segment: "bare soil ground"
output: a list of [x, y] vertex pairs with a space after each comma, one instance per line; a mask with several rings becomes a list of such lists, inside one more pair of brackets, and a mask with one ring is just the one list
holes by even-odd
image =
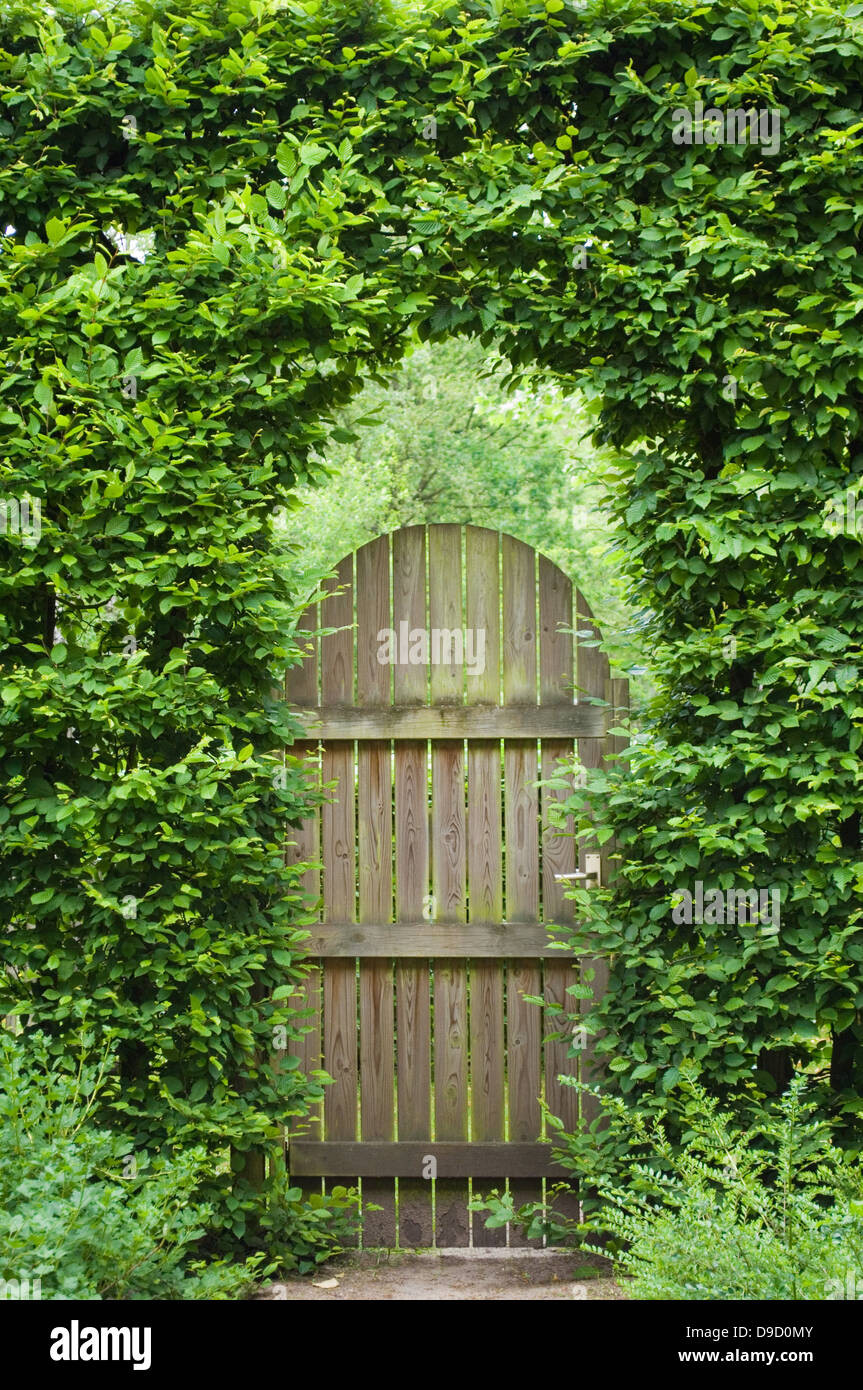
[[624, 1300], [628, 1294], [614, 1281], [607, 1262], [575, 1253], [496, 1249], [416, 1252], [368, 1251], [343, 1256], [328, 1263], [313, 1275], [265, 1286], [256, 1297], [263, 1300], [305, 1301], [446, 1300], [471, 1301]]

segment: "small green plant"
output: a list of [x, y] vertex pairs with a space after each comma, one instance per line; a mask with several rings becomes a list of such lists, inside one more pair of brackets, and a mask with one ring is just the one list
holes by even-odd
[[355, 1245], [359, 1223], [360, 1201], [357, 1190], [338, 1185], [325, 1194], [304, 1192], [300, 1187], [292, 1187], [282, 1164], [280, 1171], [269, 1179], [267, 1187], [268, 1202], [258, 1221], [261, 1242], [277, 1261], [281, 1271], [293, 1271], [301, 1275], [313, 1272], [317, 1266], [340, 1253], [346, 1245]]
[[241, 1260], [214, 1257], [219, 1251], [223, 1213], [200, 1194], [211, 1182], [211, 1159], [202, 1145], [167, 1156], [134, 1152], [122, 1131], [100, 1127], [93, 1118], [104, 1088], [110, 1081], [112, 1056], [93, 1064], [83, 1056], [61, 1068], [40, 1033], [17, 1037], [0, 1029], [0, 1278], [3, 1289], [50, 1299], [224, 1299], [242, 1296], [258, 1283], [285, 1268], [306, 1272], [333, 1252], [357, 1199], [343, 1189], [315, 1201], [288, 1187], [286, 1178], [271, 1178], [263, 1218], [259, 1193], [227, 1195], [239, 1215], [245, 1216], [244, 1205], [253, 1207], [262, 1231], [257, 1250]]
[[[579, 1147], [580, 1182], [600, 1199], [596, 1212], [582, 1225], [555, 1215], [552, 1201], [514, 1208], [511, 1199], [497, 1192], [473, 1208], [488, 1211], [487, 1226], [515, 1220], [532, 1236], [543, 1234], [553, 1243], [571, 1242], [586, 1253], [611, 1257], [635, 1298], [647, 1300], [829, 1300], [863, 1296], [863, 1170], [859, 1160], [834, 1144], [830, 1125], [817, 1116], [817, 1105], [806, 1093], [805, 1078], [796, 1078], [779, 1102], [765, 1108], [746, 1130], [693, 1078], [685, 1078], [678, 1089], [685, 1127], [681, 1144], [671, 1142], [664, 1122], [628, 1109], [619, 1097], [600, 1096], [605, 1124], [617, 1137], [628, 1136], [631, 1156], [626, 1177], [609, 1180], [599, 1168], [586, 1172]], [[557, 1156], [576, 1171], [572, 1145]]]

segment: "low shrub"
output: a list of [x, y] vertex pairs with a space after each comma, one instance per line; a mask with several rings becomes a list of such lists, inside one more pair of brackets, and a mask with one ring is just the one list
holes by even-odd
[[[340, 1232], [349, 1229], [356, 1198], [343, 1189], [327, 1198], [308, 1200], [282, 1176], [269, 1181], [260, 1248], [243, 1259], [216, 1257], [223, 1218], [211, 1202], [201, 1199], [201, 1187], [212, 1185], [212, 1161], [203, 1146], [156, 1157], [130, 1153], [129, 1139], [120, 1131], [102, 1127], [92, 1118], [111, 1069], [110, 1055], [96, 1064], [83, 1057], [61, 1068], [41, 1034], [17, 1037], [0, 1029], [0, 1279], [6, 1296], [38, 1296], [48, 1299], [225, 1299], [241, 1296], [262, 1280], [290, 1268], [304, 1272], [334, 1252]], [[261, 1195], [250, 1190], [227, 1196], [242, 1217], [244, 1205], [261, 1213]]]
[[590, 1186], [600, 1201], [594, 1215], [580, 1225], [555, 1214], [553, 1199], [515, 1209], [510, 1198], [497, 1192], [473, 1208], [488, 1212], [487, 1226], [514, 1220], [533, 1236], [544, 1234], [551, 1243], [571, 1243], [587, 1253], [611, 1257], [634, 1298], [646, 1300], [825, 1300], [863, 1297], [863, 1169], [858, 1159], [833, 1143], [831, 1128], [806, 1092], [805, 1078], [796, 1078], [780, 1101], [766, 1108], [747, 1131], [692, 1077], [681, 1082], [679, 1100], [685, 1124], [683, 1143], [672, 1143], [663, 1122], [629, 1109], [619, 1097], [600, 1096], [604, 1123], [617, 1139], [628, 1138], [631, 1156], [625, 1179], [607, 1180], [598, 1162], [593, 1172], [584, 1170], [583, 1148], [563, 1135], [558, 1160], [580, 1173], [582, 1190]]

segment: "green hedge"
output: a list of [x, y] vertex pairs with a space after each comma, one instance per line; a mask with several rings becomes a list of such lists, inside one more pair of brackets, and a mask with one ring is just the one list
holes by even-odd
[[[257, 1003], [297, 982], [298, 878], [281, 867], [282, 828], [303, 811], [298, 768], [278, 779], [266, 753], [290, 735], [270, 685], [292, 656], [289, 599], [272, 547], [272, 512], [296, 484], [314, 477], [330, 414], [369, 373], [398, 359], [407, 339], [466, 333], [500, 343], [519, 373], [538, 365], [599, 394], [598, 439], [632, 449], [617, 496], [652, 634], [660, 696], [629, 778], [610, 785], [601, 814], [627, 858], [618, 896], [596, 928], [616, 964], [599, 1023], [621, 1088], [665, 1088], [690, 1053], [723, 1085], [755, 1064], [780, 1080], [792, 1059], [822, 1061], [847, 1109], [860, 1107], [859, 767], [860, 549], [856, 528], [835, 526], [837, 504], [859, 481], [860, 145], [860, 7], [747, 1], [706, 5], [505, 0], [400, 12], [382, 5], [119, 3], [96, 24], [83, 4], [8, 3], [0, 20], [0, 481], [5, 499], [40, 499], [41, 535], [2, 534], [2, 668], [4, 1000], [56, 1039], [81, 1021], [122, 1041], [122, 1114], [144, 1147], [185, 1140], [256, 1142], [316, 1094], [269, 1065], [283, 1004]], [[781, 887], [782, 931], [773, 938], [673, 926], [671, 900], [694, 880]], [[675, 144], [675, 110], [701, 102], [781, 112], [782, 146]]]

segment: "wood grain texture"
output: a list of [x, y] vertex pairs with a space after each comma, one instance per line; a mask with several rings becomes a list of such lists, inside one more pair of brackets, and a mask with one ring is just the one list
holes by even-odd
[[427, 1141], [371, 1142], [318, 1142], [300, 1139], [291, 1142], [292, 1171], [296, 1173], [329, 1173], [347, 1168], [363, 1177], [385, 1174], [407, 1179], [420, 1172], [427, 1157], [435, 1157], [438, 1167], [438, 1179], [476, 1177], [500, 1179], [513, 1174], [524, 1177], [566, 1174], [565, 1170], [551, 1162], [552, 1145], [540, 1143], [500, 1143]]
[[[466, 961], [456, 959], [434, 965], [434, 1098], [435, 1138], [442, 1140], [468, 1139], [468, 1002]], [[437, 742], [432, 749], [432, 888], [436, 920], [444, 922], [466, 921], [466, 869], [464, 755], [462, 740]], [[463, 627], [461, 540], [460, 526], [436, 525], [429, 527], [429, 626], [453, 629]], [[438, 1246], [467, 1246], [470, 1238], [469, 1190], [467, 1180], [437, 1181], [435, 1189], [436, 1215], [435, 1241]], [[464, 703], [464, 668], [454, 663], [431, 665], [430, 697], [437, 705]]]
[[[571, 700], [575, 676], [572, 625], [572, 585], [559, 569], [542, 556], [539, 565], [540, 661], [540, 702], [551, 707]], [[567, 884], [558, 880], [557, 875], [573, 873], [578, 865], [572, 820], [560, 831], [552, 826], [548, 809], [567, 794], [543, 788], [543, 920], [563, 924], [573, 921], [572, 903], [565, 896]], [[560, 1074], [577, 1076], [577, 1059], [569, 1057], [569, 1041], [553, 1039], [556, 1032], [572, 1030], [552, 1013], [546, 1017], [545, 1072], [545, 1099], [552, 1113], [562, 1119], [569, 1133], [576, 1129], [578, 1120], [578, 1092], [558, 1081]], [[579, 982], [571, 965], [547, 961], [544, 971], [544, 997], [549, 1004], [577, 1011], [577, 1001], [567, 994], [567, 988]], [[572, 741], [542, 740], [541, 771], [543, 781], [553, 775], [561, 758], [571, 758], [574, 750]]]
[[[608, 659], [597, 644], [600, 634], [587, 598], [579, 591], [577, 595], [577, 682], [580, 698], [606, 702], [610, 693]], [[582, 983], [589, 986], [597, 998], [604, 990], [608, 970], [605, 961], [594, 957], [583, 957], [581, 964]], [[606, 749], [602, 739], [578, 739], [579, 762], [587, 769], [601, 766]], [[597, 1065], [595, 1055], [595, 1040], [588, 1038], [580, 1057], [580, 1079], [592, 1083], [601, 1080], [601, 1070]], [[600, 1113], [594, 1097], [582, 1095], [580, 1099], [580, 1125], [586, 1128]], [[602, 881], [607, 882], [609, 845], [601, 849]], [[582, 862], [579, 867], [584, 868], [583, 855], [599, 848], [594, 842], [586, 841], [582, 846]], [[581, 1002], [582, 1013], [590, 1009], [590, 1000]]]
[[[575, 679], [572, 584], [557, 567], [541, 556], [539, 563], [540, 664], [540, 700], [546, 708], [572, 703]], [[573, 905], [565, 896], [567, 883], [559, 880], [558, 875], [575, 872], [579, 860], [571, 817], [562, 828], [552, 827], [550, 810], [554, 803], [565, 798], [566, 792], [542, 788], [542, 835], [543, 913], [545, 923], [569, 924], [573, 918]], [[578, 1056], [570, 1056], [573, 1028], [569, 1021], [548, 1013], [545, 1020], [545, 1098], [550, 1111], [562, 1120], [568, 1134], [578, 1130], [579, 1100], [578, 1091], [560, 1082], [561, 1075], [578, 1078]], [[576, 1013], [579, 1002], [566, 991], [579, 983], [580, 976], [571, 963], [547, 959], [544, 968], [544, 996], [546, 1003]], [[560, 759], [572, 760], [574, 742], [543, 739], [541, 747], [541, 773], [543, 781], [557, 773]], [[557, 1214], [577, 1220], [580, 1215], [576, 1191], [559, 1192], [552, 1205]]]
[[[307, 871], [305, 888], [324, 902], [310, 945], [323, 969], [323, 1028], [303, 1039], [303, 1064], [316, 1066], [320, 1055], [336, 1083], [325, 1092], [323, 1139], [311, 1131], [290, 1136], [290, 1163], [311, 1190], [362, 1180], [364, 1200], [383, 1209], [366, 1215], [365, 1244], [457, 1247], [471, 1240], [468, 1178], [479, 1196], [506, 1176], [516, 1204], [542, 1198], [544, 1180], [565, 1176], [549, 1167], [549, 1146], [542, 1143], [540, 1094], [571, 1128], [591, 1117], [572, 1109], [575, 1093], [555, 1078], [577, 1066], [592, 1076], [594, 1053], [568, 1058], [568, 1045], [544, 1035], [543, 1012], [526, 994], [564, 1003], [574, 968], [551, 945], [553, 921], [565, 924], [572, 909], [556, 876], [576, 868], [575, 840], [547, 823], [555, 792], [535, 786], [574, 745], [588, 767], [618, 751], [626, 741], [606, 732], [628, 699], [625, 681], [610, 682], [607, 659], [586, 641], [577, 645], [579, 704], [573, 706], [572, 586], [555, 566], [515, 539], [479, 528], [437, 525], [407, 528], [364, 547], [338, 567], [344, 592], [326, 598], [319, 613], [322, 627], [344, 629], [322, 639], [320, 669], [311, 655], [287, 683], [286, 698], [307, 716], [309, 771], [335, 787], [321, 817], [290, 833], [293, 860], [314, 858], [320, 834], [324, 881]], [[446, 664], [379, 663], [379, 631], [405, 627], [485, 631], [485, 668], [472, 676], [453, 649]], [[475, 1245], [502, 1243], [504, 1232], [487, 1232], [477, 1216], [472, 1234]], [[435, 1230], [425, 1162], [437, 1159]], [[580, 963], [602, 986], [604, 966], [588, 959]], [[308, 990], [318, 1024], [322, 1007], [314, 977]], [[594, 620], [580, 594], [581, 630]], [[614, 865], [602, 850], [603, 883], [609, 881]], [[319, 730], [326, 732], [317, 768], [316, 751]]]
[[[354, 959], [323, 962], [323, 1006], [324, 1066], [335, 1082], [324, 1091], [324, 1128], [326, 1140], [355, 1140], [358, 1136], [358, 1012], [356, 966]], [[355, 754], [351, 744], [325, 746], [322, 753], [322, 777], [324, 784], [336, 783], [322, 813], [323, 921], [353, 921], [356, 911]], [[336, 630], [321, 638], [321, 701], [350, 703], [354, 693], [354, 606], [353, 555], [341, 560], [328, 596], [321, 605], [321, 627]], [[356, 1185], [356, 1174], [333, 1174], [327, 1188]]]
[[[413, 922], [401, 920], [395, 923], [319, 923], [310, 929], [309, 951], [325, 959], [358, 958], [425, 960], [432, 958], [469, 958], [481, 961], [515, 958], [541, 959], [546, 957], [566, 959], [571, 953], [569, 948], [560, 952], [551, 944], [555, 939], [543, 923], [472, 922], [467, 925], [425, 921]], [[406, 779], [402, 796], [397, 795], [397, 807], [401, 804], [407, 817], [416, 783]], [[397, 811], [396, 859], [401, 857], [398, 829], [400, 822]]]
[[[503, 1141], [505, 1137], [505, 1090], [504, 973], [500, 955], [497, 960], [479, 959], [474, 937], [486, 924], [498, 922], [503, 910], [501, 823], [501, 743], [497, 740], [470, 740], [468, 747], [468, 876], [469, 922], [466, 934], [470, 959], [470, 1004], [471, 1137], [474, 1142]], [[469, 704], [497, 705], [500, 698], [500, 606], [499, 535], [492, 530], [467, 527], [465, 543], [466, 565], [466, 626], [476, 634], [482, 633], [482, 648], [476, 635], [475, 650], [484, 650], [483, 671], [466, 675], [466, 699]], [[472, 1232], [474, 1246], [505, 1246], [506, 1228], [487, 1229], [481, 1217], [474, 1214]], [[472, 1198], [484, 1197], [490, 1189], [481, 1183], [472, 1183]]]
[[[431, 1140], [431, 1034], [429, 945], [426, 939], [420, 948], [425, 958], [397, 959], [416, 955], [401, 951], [397, 940], [389, 945], [396, 957], [398, 1142]], [[425, 741], [406, 741], [395, 744], [396, 892], [396, 923], [391, 935], [401, 935], [401, 922], [421, 922], [429, 891], [429, 840], [427, 746]], [[410, 630], [427, 627], [426, 532], [421, 525], [400, 530], [393, 535], [393, 628], [398, 632], [401, 621], [407, 621]], [[420, 1172], [398, 1178], [398, 1243], [401, 1248], [430, 1247], [434, 1240], [432, 1182], [422, 1177]], [[401, 663], [394, 670], [394, 701], [407, 706], [424, 704], [428, 697], [428, 667]]]
[[[358, 745], [358, 921], [384, 921], [392, 919], [392, 775], [389, 743], [381, 741], [364, 741]], [[394, 1098], [394, 983], [392, 962], [362, 961], [360, 965], [360, 1081], [361, 1131], [363, 1140], [393, 1140], [395, 1131]], [[378, 632], [390, 624], [389, 537], [382, 537], [358, 549], [356, 558], [357, 666], [357, 699], [360, 704], [386, 706], [390, 700], [390, 667], [378, 662]], [[370, 1179], [362, 1181], [364, 1216], [363, 1244], [370, 1247], [395, 1245], [395, 1185], [390, 1179]], [[381, 1210], [368, 1211], [370, 1202]]]
[[[305, 1035], [289, 1049], [299, 1056], [301, 1070], [306, 1074], [322, 1067], [321, 1002], [321, 961], [313, 957], [311, 970], [297, 994], [297, 1014], [304, 1018]], [[315, 706], [318, 702], [318, 609], [314, 604], [300, 617], [299, 632], [309, 634], [299, 640], [306, 653], [303, 662], [287, 671], [285, 686], [286, 699], [295, 706]], [[320, 850], [320, 811], [315, 811], [299, 828], [289, 830], [285, 856], [286, 864], [296, 864], [319, 860]], [[320, 781], [319, 759], [316, 744], [299, 743], [292, 746], [291, 754], [306, 761], [310, 789], [317, 789]], [[320, 892], [320, 872], [312, 866], [301, 875], [300, 885], [310, 908], [315, 909]], [[300, 1124], [304, 1132], [320, 1138], [321, 1108], [318, 1104]], [[322, 1192], [320, 1179], [311, 1179], [301, 1185], [305, 1193]]]
[[[357, 1016], [355, 950], [349, 948], [340, 953], [345, 960], [326, 960], [324, 967], [324, 1012], [325, 1066], [335, 1082], [326, 1088], [324, 1107], [326, 1137], [346, 1139], [355, 1137], [357, 1117]], [[353, 749], [325, 749], [323, 756], [323, 776], [325, 783], [335, 782], [333, 798], [323, 809], [324, 925], [312, 929], [311, 949], [322, 956], [328, 953], [317, 949], [326, 942], [327, 924], [333, 919], [353, 918], [355, 910], [355, 782]]]
[[[393, 705], [385, 710], [351, 709], [336, 705], [317, 711], [292, 711], [308, 737], [327, 741], [365, 739], [454, 739], [477, 738], [598, 737], [604, 734], [604, 715], [601, 709], [576, 705], [544, 708], [528, 699], [515, 708], [493, 706], [417, 708], [409, 705]], [[468, 676], [471, 683], [477, 678]]]
[[[614, 727], [627, 718], [629, 713], [629, 681], [610, 677], [605, 680], [605, 694], [611, 710], [610, 727]], [[582, 1079], [594, 1085], [602, 1084], [607, 1063], [601, 1055], [597, 1055], [596, 1046], [602, 1035], [588, 1040], [588, 1045], [582, 1054]], [[604, 958], [594, 957], [583, 961], [581, 969], [590, 971], [592, 975], [590, 982], [595, 998], [601, 997], [607, 991], [609, 974], [608, 961]], [[617, 842], [611, 839], [601, 848], [602, 884], [611, 885], [615, 879]], [[601, 751], [600, 764], [622, 752], [629, 740], [621, 734], [607, 737], [604, 745], [598, 745]], [[582, 1122], [591, 1122], [600, 1110], [594, 1097], [582, 1097]]]
[[[512, 922], [538, 923], [540, 916], [539, 861], [539, 810], [536, 786], [538, 771], [536, 740], [507, 739], [505, 743], [506, 916]], [[541, 1136], [541, 1012], [524, 997], [542, 995], [542, 968], [529, 958], [514, 959], [507, 970], [507, 1032], [508, 1040], [509, 1138], [511, 1142], [535, 1140]], [[536, 604], [535, 551], [506, 535], [502, 536], [503, 620], [503, 692], [505, 705], [537, 702]], [[513, 1178], [509, 1186], [516, 1207], [542, 1198], [542, 1184]], [[528, 1242], [514, 1225], [509, 1232], [510, 1246], [541, 1245], [540, 1241]]]

